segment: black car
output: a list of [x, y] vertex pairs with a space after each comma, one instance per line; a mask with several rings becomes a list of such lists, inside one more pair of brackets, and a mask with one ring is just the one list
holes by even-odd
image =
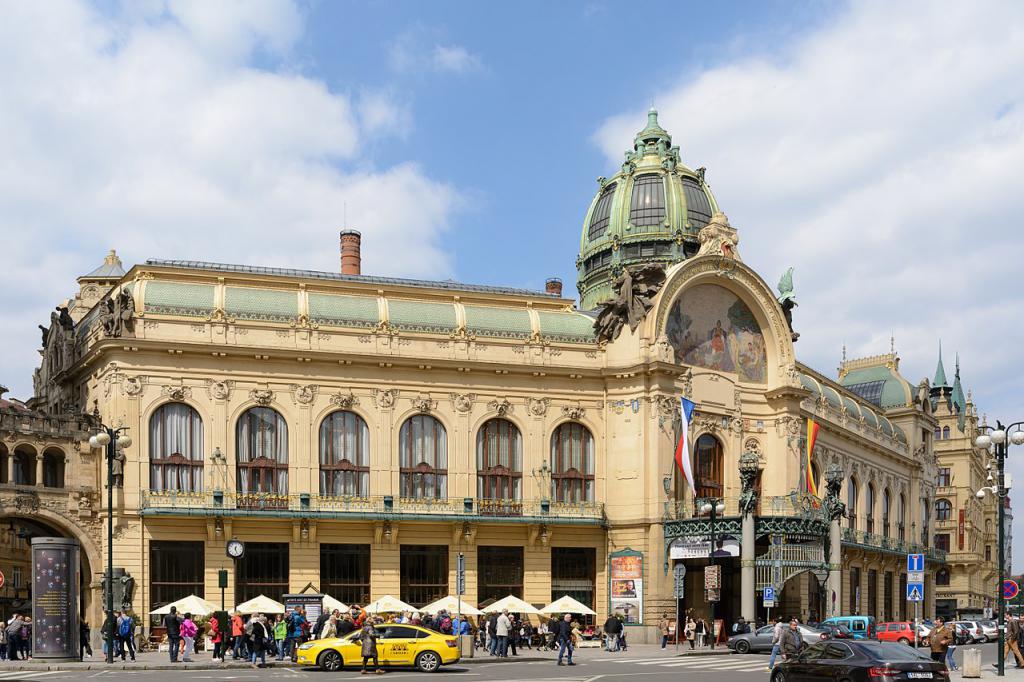
[[833, 623], [825, 623], [819, 625], [823, 632], [822, 639], [853, 639], [855, 638], [851, 630], [845, 625]]
[[927, 655], [913, 648], [897, 643], [857, 640], [829, 640], [814, 644], [807, 648], [797, 657], [786, 661], [776, 666], [771, 675], [771, 682], [809, 682], [819, 680], [833, 680], [837, 682], [873, 682], [877, 680], [905, 682], [917, 682], [921, 680], [937, 680], [945, 682], [949, 679], [944, 663], [935, 662]]

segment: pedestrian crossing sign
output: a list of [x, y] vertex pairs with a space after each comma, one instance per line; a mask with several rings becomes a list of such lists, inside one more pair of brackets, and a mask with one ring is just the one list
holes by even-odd
[[924, 587], [922, 583], [907, 583], [907, 601], [914, 602], [920, 602], [924, 601]]

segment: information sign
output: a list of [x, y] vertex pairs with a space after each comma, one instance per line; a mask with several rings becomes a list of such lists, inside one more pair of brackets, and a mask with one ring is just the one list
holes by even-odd
[[721, 566], [717, 565], [710, 565], [705, 568], [705, 590], [719, 590], [721, 586]]

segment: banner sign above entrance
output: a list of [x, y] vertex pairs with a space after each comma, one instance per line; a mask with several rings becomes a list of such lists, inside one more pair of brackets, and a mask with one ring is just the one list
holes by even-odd
[[[707, 558], [712, 555], [710, 538], [706, 536], [696, 536], [698, 537], [678, 538], [670, 544], [670, 559], [676, 560], [681, 559], [692, 559]], [[740, 553], [740, 543], [734, 536], [725, 535], [717, 538], [716, 546], [713, 557], [738, 557]]]

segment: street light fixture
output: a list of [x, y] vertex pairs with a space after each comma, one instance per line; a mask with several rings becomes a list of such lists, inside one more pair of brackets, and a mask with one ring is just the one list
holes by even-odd
[[[706, 502], [699, 507], [699, 513], [710, 515], [710, 534], [709, 561], [711, 566], [715, 565], [715, 558], [714, 554], [717, 543], [716, 524], [717, 515], [724, 513], [725, 509], [724, 503], [720, 500], [716, 500], [714, 503]], [[708, 599], [710, 606], [710, 626], [711, 648], [714, 649], [716, 641], [715, 624], [715, 601]]]
[[[1005, 461], [1009, 444], [1024, 445], [1023, 421], [1006, 427], [998, 420], [995, 428], [983, 424], [978, 428], [983, 432], [974, 440], [977, 447], [992, 452], [996, 467], [996, 476], [992, 485], [983, 487], [975, 494], [980, 500], [990, 493], [996, 498], [998, 518], [998, 581], [996, 585], [998, 609], [998, 625], [997, 676], [1005, 676], [1005, 638], [1006, 634], [1005, 613], [1005, 599], [1003, 591], [1003, 583], [1006, 578], [1005, 555], [1005, 500], [1011, 483], [1005, 473]], [[988, 481], [992, 481], [991, 466], [990, 462]], [[1013, 431], [1012, 435], [1007, 436], [1008, 431]]]

